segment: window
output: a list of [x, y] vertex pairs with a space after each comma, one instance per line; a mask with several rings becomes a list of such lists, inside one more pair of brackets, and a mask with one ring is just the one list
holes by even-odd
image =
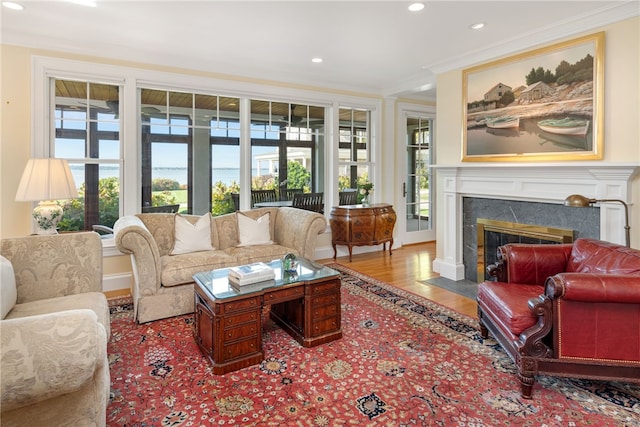
[[[32, 85], [34, 94], [32, 131], [33, 138], [32, 157], [63, 157], [69, 161], [80, 195], [78, 199], [61, 202], [66, 205], [62, 225], [64, 230], [89, 229], [95, 224], [111, 226], [120, 215], [137, 213], [147, 206], [175, 201], [183, 212], [220, 214], [233, 211], [238, 193], [248, 192], [261, 181], [270, 182], [274, 189], [299, 188], [314, 192], [329, 191], [326, 200], [337, 199], [337, 188], [353, 187], [362, 176], [372, 177], [374, 163], [371, 155], [377, 127], [382, 100], [278, 86], [278, 100], [269, 98], [274, 91], [272, 86], [144, 69], [34, 55]], [[326, 134], [337, 136], [328, 141]], [[341, 186], [337, 185], [339, 168]], [[240, 170], [246, 164], [250, 171]], [[338, 108], [342, 103], [351, 107]]]
[[276, 190], [279, 198], [283, 199], [288, 198], [286, 190], [299, 190], [305, 192], [323, 192], [324, 175], [318, 153], [323, 153], [324, 141], [325, 107], [271, 101], [251, 100], [251, 126], [252, 190]]
[[[371, 171], [373, 164], [371, 160], [370, 143], [370, 116], [371, 112], [367, 110], [348, 108], [340, 108], [339, 113], [340, 120], [339, 129], [339, 165], [338, 188], [340, 191], [350, 188], [357, 188], [362, 183], [366, 181], [372, 181]], [[358, 201], [362, 199], [362, 194], [358, 194]]]
[[95, 82], [66, 80], [54, 78], [50, 80], [55, 92], [55, 133], [50, 150], [51, 156], [68, 160], [78, 191], [79, 198], [73, 200], [61, 201], [65, 214], [59, 225], [60, 230], [90, 230], [92, 225], [102, 224], [111, 227], [119, 216], [120, 197], [121, 155], [119, 110], [120, 86]]
[[179, 205], [179, 212], [190, 213], [199, 213], [210, 211], [216, 215], [234, 211], [231, 194], [238, 191], [239, 171], [239, 99], [210, 95], [151, 89], [140, 89], [141, 104], [140, 111], [141, 118], [142, 158], [142, 211], [148, 206]]

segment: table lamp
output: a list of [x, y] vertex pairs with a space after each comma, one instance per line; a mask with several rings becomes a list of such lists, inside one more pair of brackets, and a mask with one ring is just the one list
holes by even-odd
[[50, 235], [57, 234], [57, 226], [63, 215], [63, 209], [56, 204], [55, 200], [77, 198], [77, 190], [67, 161], [63, 159], [47, 158], [31, 158], [28, 162], [21, 178], [15, 199], [17, 201], [40, 201], [39, 205], [34, 209], [32, 215], [37, 227], [37, 234], [44, 235]]
[[618, 199], [591, 199], [581, 195], [574, 194], [567, 197], [564, 202], [564, 206], [577, 207], [587, 207], [599, 202], [614, 202], [622, 204], [624, 208], [625, 214], [625, 224], [624, 228], [625, 230], [626, 246], [630, 248], [630, 229], [628, 213], [628, 208], [627, 204], [623, 201]]

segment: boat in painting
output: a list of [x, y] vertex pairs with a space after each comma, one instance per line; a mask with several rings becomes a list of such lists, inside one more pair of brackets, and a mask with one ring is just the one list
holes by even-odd
[[581, 151], [589, 149], [589, 140], [584, 135], [575, 135], [557, 134], [541, 131], [538, 135], [541, 139], [540, 144], [550, 143], [561, 148], [573, 151], [573, 150], [577, 150]]
[[502, 116], [500, 117], [491, 119], [487, 119], [486, 124], [487, 128], [498, 129], [502, 129], [515, 128], [519, 127], [519, 116]]
[[589, 122], [588, 120], [566, 117], [562, 119], [546, 119], [538, 122], [537, 124], [540, 129], [548, 133], [564, 135], [586, 135], [589, 128]]

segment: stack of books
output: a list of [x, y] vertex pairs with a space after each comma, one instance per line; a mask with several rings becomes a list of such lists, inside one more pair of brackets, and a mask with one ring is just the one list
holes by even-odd
[[275, 279], [275, 272], [270, 266], [262, 262], [255, 263], [229, 268], [228, 277], [230, 284], [237, 286], [244, 286], [253, 284], [259, 282]]

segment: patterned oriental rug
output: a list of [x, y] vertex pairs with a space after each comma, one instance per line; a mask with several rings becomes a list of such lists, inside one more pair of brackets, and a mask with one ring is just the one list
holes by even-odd
[[340, 265], [332, 264], [342, 275], [342, 339], [306, 350], [268, 319], [262, 332], [265, 359], [261, 364], [224, 375], [214, 375], [207, 360], [201, 354], [193, 338], [193, 315], [188, 315], [137, 325], [133, 321], [131, 301], [112, 301], [112, 336], [109, 346], [112, 394], [107, 410], [107, 423], [111, 426], [343, 426], [347, 425], [364, 426], [640, 426], [640, 385], [540, 377], [535, 386], [532, 400], [521, 399], [513, 365], [508, 357], [493, 340], [482, 340], [477, 329], [477, 321]]

